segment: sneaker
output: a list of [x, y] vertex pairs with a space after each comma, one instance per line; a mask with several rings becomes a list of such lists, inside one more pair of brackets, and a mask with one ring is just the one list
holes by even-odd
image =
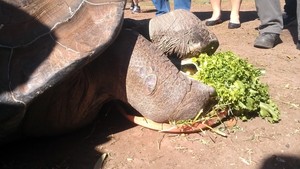
[[293, 23], [294, 23], [295, 19], [296, 21], [296, 16], [290, 16], [285, 14], [284, 16], [283, 14], [283, 24], [284, 28], [288, 27], [289, 26]]
[[132, 11], [132, 13], [140, 13], [141, 11], [140, 7], [136, 5], [136, 7], [135, 5]]

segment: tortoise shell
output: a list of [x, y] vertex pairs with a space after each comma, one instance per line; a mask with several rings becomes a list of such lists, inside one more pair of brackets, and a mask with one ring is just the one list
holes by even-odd
[[27, 108], [32, 100], [74, 72], [90, 62], [107, 48], [115, 39], [121, 30], [123, 19], [123, 11], [125, 0], [68, 0], [64, 1], [56, 0], [1, 0], [0, 3], [0, 108], [0, 138], [5, 135], [15, 132], [21, 123]]

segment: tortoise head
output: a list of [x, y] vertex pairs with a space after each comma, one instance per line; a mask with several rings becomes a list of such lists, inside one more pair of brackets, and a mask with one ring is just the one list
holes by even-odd
[[210, 55], [214, 53], [217, 49], [219, 45], [218, 39], [215, 34], [208, 29], [205, 25], [197, 16], [190, 12], [185, 10], [175, 10], [166, 14], [155, 17], [150, 20], [149, 27], [149, 34], [151, 39], [156, 46], [166, 54], [169, 56], [175, 56], [176, 58], [183, 59], [192, 57], [197, 56], [201, 53], [206, 53]]

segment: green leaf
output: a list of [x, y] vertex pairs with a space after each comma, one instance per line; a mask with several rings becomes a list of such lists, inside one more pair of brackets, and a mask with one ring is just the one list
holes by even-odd
[[231, 109], [234, 114], [244, 120], [247, 120], [253, 112], [272, 123], [280, 120], [279, 116], [280, 114], [278, 109], [275, 103], [271, 101], [268, 91], [268, 86], [260, 82], [260, 77], [264, 72], [250, 64], [247, 61], [240, 58], [232, 52], [219, 52], [209, 56], [206, 54], [202, 54], [199, 56], [191, 59], [197, 67], [198, 71], [192, 76], [193, 78], [213, 87], [214, 87], [217, 93], [217, 98], [218, 104], [214, 107], [222, 107], [225, 109]]

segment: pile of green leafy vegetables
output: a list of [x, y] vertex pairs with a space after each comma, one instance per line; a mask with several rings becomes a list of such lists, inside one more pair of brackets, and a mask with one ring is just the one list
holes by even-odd
[[215, 88], [217, 95], [217, 104], [213, 108], [220, 110], [227, 110], [235, 116], [239, 117], [243, 120], [247, 120], [258, 115], [263, 118], [272, 123], [278, 122], [280, 119], [280, 113], [277, 106], [270, 98], [268, 91], [268, 86], [260, 82], [260, 77], [262, 74], [262, 70], [256, 68], [245, 60], [242, 59], [233, 53], [228, 51], [229, 52], [219, 52], [212, 55], [202, 54], [198, 57], [194, 57], [191, 61], [197, 66], [197, 72], [191, 77]]

